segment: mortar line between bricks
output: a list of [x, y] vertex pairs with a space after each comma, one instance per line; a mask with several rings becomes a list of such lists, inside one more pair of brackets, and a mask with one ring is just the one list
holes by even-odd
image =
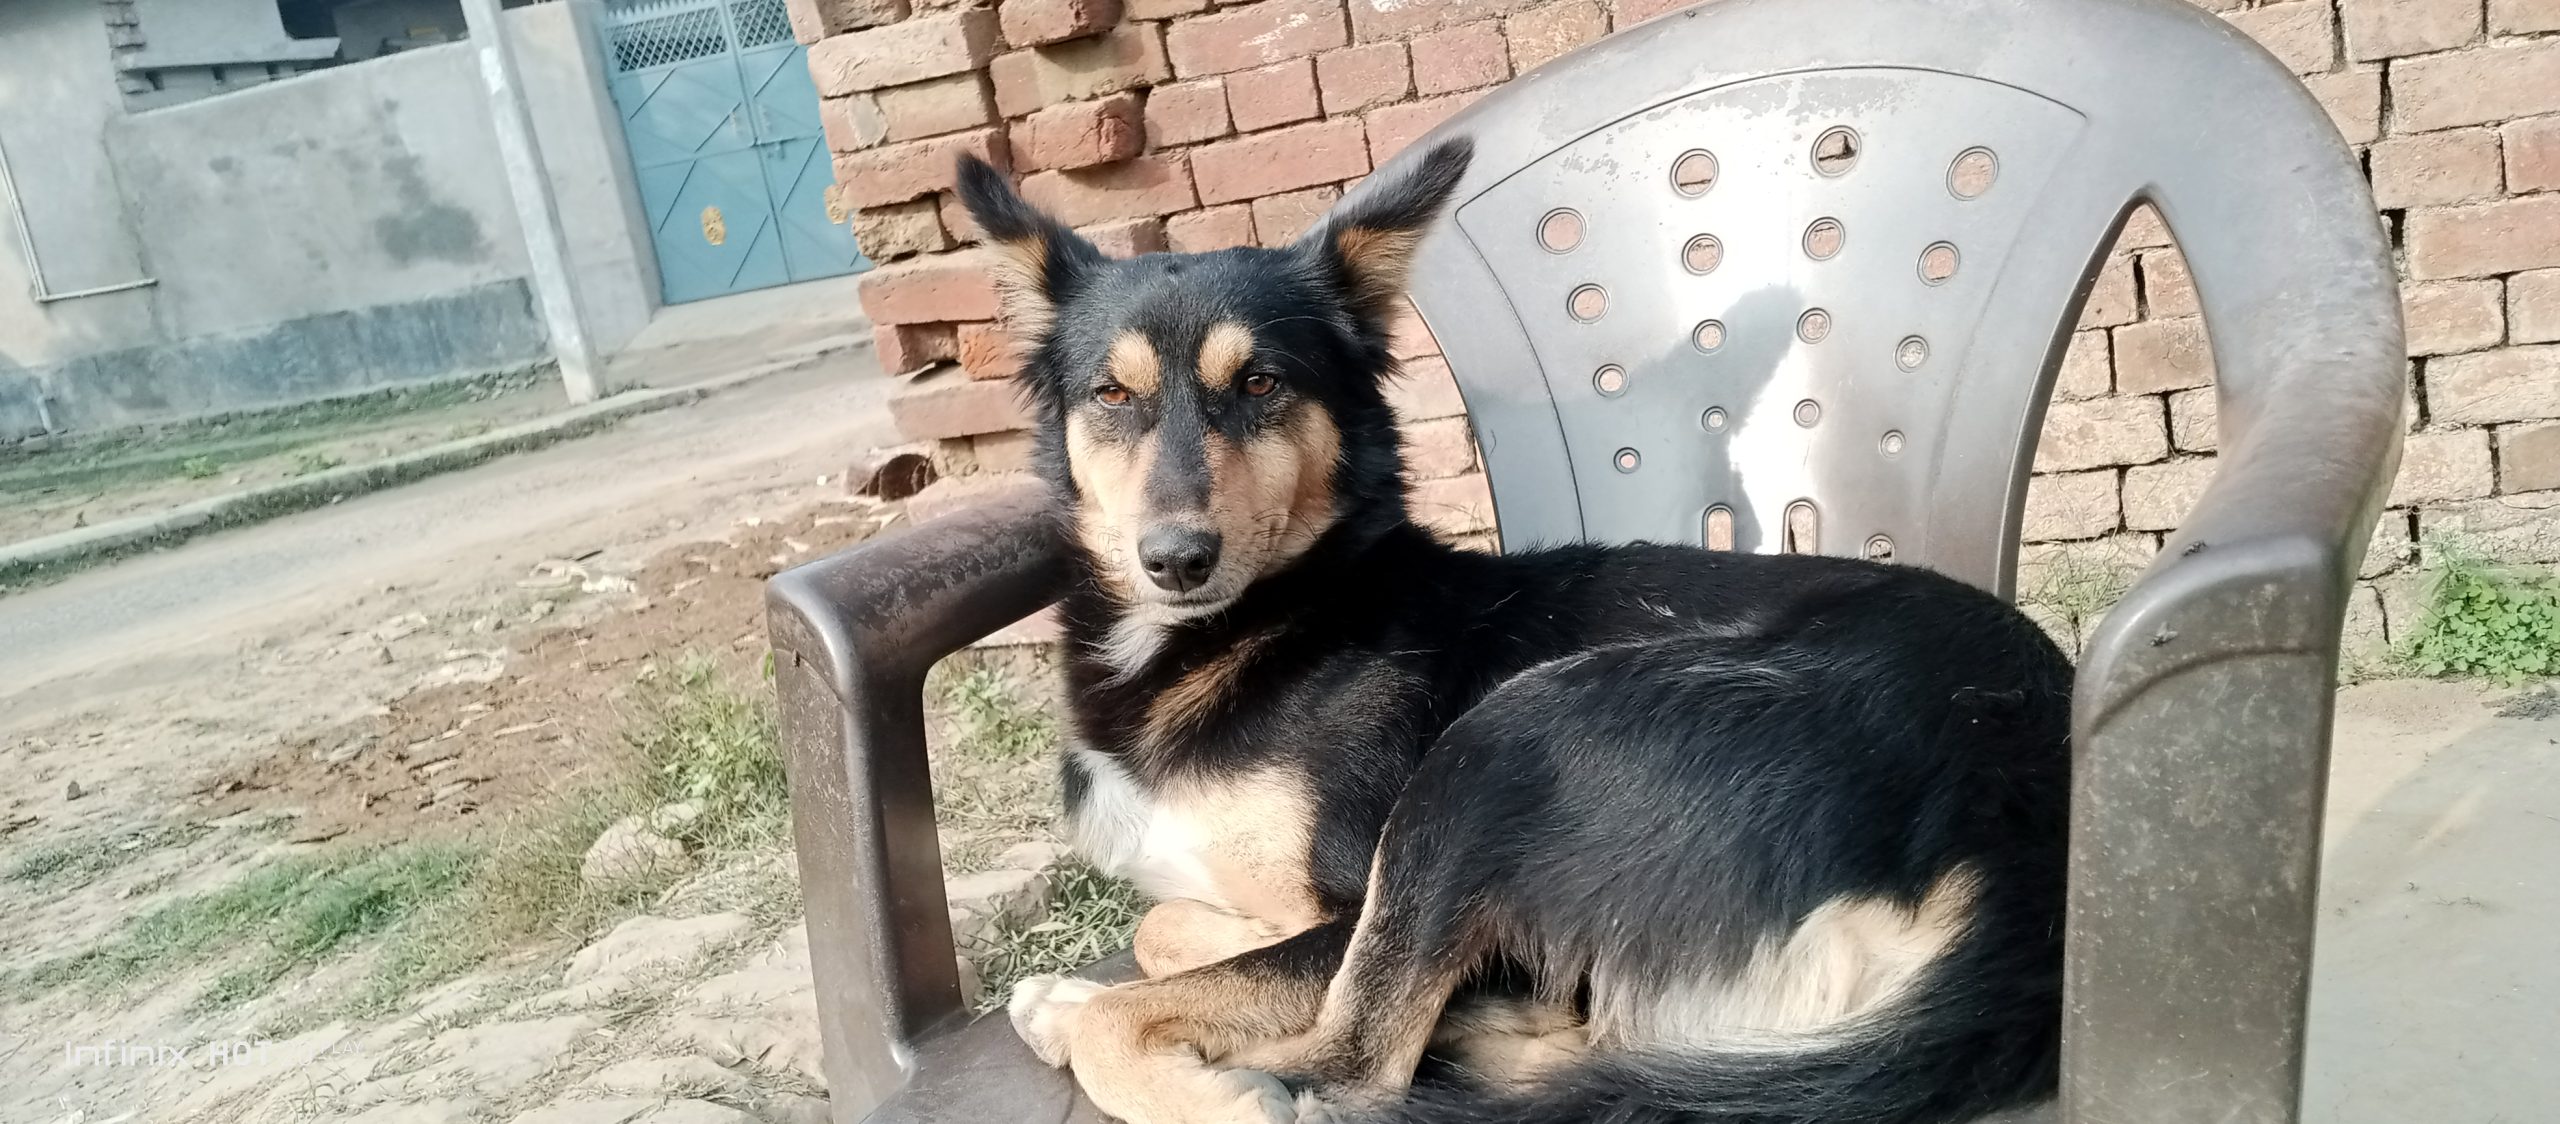
[[66, 577], [88, 567], [146, 551], [176, 546], [205, 534], [249, 526], [481, 464], [509, 454], [529, 452], [600, 431], [624, 419], [692, 403], [757, 379], [805, 368], [844, 349], [870, 346], [866, 340], [769, 362], [678, 387], [632, 390], [530, 421], [376, 461], [202, 499], [163, 512], [141, 515], [0, 547], [0, 598]]

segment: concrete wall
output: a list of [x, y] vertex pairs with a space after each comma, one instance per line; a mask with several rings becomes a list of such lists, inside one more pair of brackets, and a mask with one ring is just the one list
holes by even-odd
[[384, 40], [407, 40], [412, 32], [432, 28], [446, 40], [459, 40], [466, 34], [459, 0], [358, 0], [335, 9], [336, 33], [341, 40], [340, 57], [351, 60], [371, 58], [380, 52]]
[[[49, 161], [21, 185], [56, 290], [126, 280], [148, 264], [160, 283], [134, 294], [35, 306], [20, 285], [0, 292], [1, 439], [28, 433], [31, 392], [49, 395], [56, 424], [79, 430], [292, 401], [529, 362], [545, 355], [544, 334], [525, 279], [528, 267], [470, 44], [416, 50], [133, 116], [118, 114], [95, 5], [87, 0], [32, 0], [58, 39], [83, 18], [92, 41], [39, 56], [96, 61], [96, 67], [45, 73], [53, 102], [87, 107], [85, 120], [34, 132], [35, 102], [7, 94], [18, 79], [0, 76], [0, 133], [12, 146], [87, 143], [86, 181]], [[583, 3], [552, 3], [508, 13], [569, 235], [573, 266], [600, 345], [610, 351], [638, 332], [654, 309], [657, 281]], [[140, 250], [122, 261], [94, 250], [119, 242]], [[19, 46], [0, 14], [0, 45]]]

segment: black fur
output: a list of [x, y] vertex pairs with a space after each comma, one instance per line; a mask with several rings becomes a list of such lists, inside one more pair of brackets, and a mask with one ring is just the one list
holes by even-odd
[[[1094, 555], [1084, 554], [1063, 608], [1075, 742], [1150, 793], [1279, 766], [1304, 777], [1315, 826], [1309, 874], [1330, 923], [1251, 959], [1255, 971], [1330, 974], [1341, 960], [1342, 922], [1362, 915], [1373, 856], [1410, 954], [1575, 974], [1604, 952], [1661, 979], [1739, 964], [1825, 903], [1849, 895], [1916, 905], [1949, 870], [1971, 868], [1980, 887], [1965, 934], [1904, 1001], [1830, 1044], [1785, 1054], [1647, 1050], [1602, 1056], [1523, 1096], [1434, 1081], [1388, 1114], [1395, 1121], [1936, 1124], [2048, 1096], [2057, 1072], [2070, 670], [2066, 658], [2025, 618], [1987, 594], [1931, 572], [1852, 559], [1730, 554], [1664, 545], [1573, 545], [1496, 557], [1445, 546], [1408, 519], [1394, 418], [1386, 399], [1388, 317], [1341, 249], [1344, 232], [1420, 230], [1441, 211], [1469, 159], [1462, 142], [1429, 153], [1404, 180], [1362, 194], [1292, 247], [1110, 260], [1021, 201], [984, 165], [964, 168], [961, 197], [997, 241], [1041, 240], [1055, 316], [1023, 375], [1039, 419], [1040, 464], [1068, 521], [1085, 501], [1066, 464], [1065, 421], [1090, 401], [1112, 338], [1130, 329], [1181, 355], [1219, 318], [1252, 325], [1257, 365], [1281, 379], [1276, 401], [1249, 402], [1172, 379], [1162, 399], [1100, 419], [1148, 442], [1187, 432], [1245, 440], [1295, 410], [1319, 410], [1341, 434], [1330, 528], [1294, 561], [1255, 578], [1223, 611], [1172, 625], [1140, 667], [1113, 666], [1108, 640], [1133, 609]], [[1237, 689], [1170, 745], [1147, 738], [1150, 705], [1187, 674], [1247, 650]], [[1094, 777], [1072, 756], [1065, 769], [1071, 812], [1090, 800]]]

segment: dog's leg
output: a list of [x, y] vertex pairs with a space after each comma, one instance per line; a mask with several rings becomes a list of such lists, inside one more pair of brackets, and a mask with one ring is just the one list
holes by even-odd
[[1257, 1043], [1301, 1033], [1313, 1025], [1325, 997], [1325, 982], [1341, 957], [1350, 926], [1334, 922], [1251, 952], [1192, 971], [1110, 988], [1046, 977], [1017, 984], [1011, 1012], [1016, 1026], [1042, 1058], [1071, 1065], [1079, 1084], [1099, 1109], [1130, 1124], [1291, 1124], [1298, 1119], [1292, 1096], [1279, 1079], [1251, 1069], [1220, 1068], [1222, 1063]]
[[1325, 1102], [1356, 1110], [1375, 1108], [1402, 1098], [1453, 993], [1490, 951], [1490, 939], [1465, 908], [1455, 907], [1443, 890], [1452, 884], [1432, 881], [1438, 866], [1431, 832], [1408, 832], [1402, 840], [1392, 820], [1372, 872], [1366, 903], [1340, 967], [1327, 988], [1313, 1030], [1296, 1038], [1241, 1050], [1236, 1063], [1279, 1073], [1305, 1084]]
[[1139, 924], [1133, 944], [1139, 966], [1148, 978], [1159, 978], [1198, 969], [1275, 943], [1297, 931], [1192, 899], [1172, 899], [1152, 907]]

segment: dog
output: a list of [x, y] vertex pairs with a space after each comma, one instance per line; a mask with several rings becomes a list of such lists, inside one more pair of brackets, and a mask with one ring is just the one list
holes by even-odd
[[1072, 723], [1062, 770], [1071, 843], [1094, 863], [1156, 897], [1133, 942], [1145, 980], [1118, 986], [1047, 976], [1017, 986], [1009, 1014], [1033, 1051], [1072, 1073], [1098, 1108], [1133, 1124], [1249, 1124], [1324, 1119], [1424, 1122], [1951, 1122], [2050, 1097], [2058, 1072], [2071, 664], [2038, 627], [1992, 595], [1920, 568], [1810, 555], [1753, 555], [1668, 545], [1566, 545], [1494, 556], [1444, 545], [1410, 519], [1388, 383], [1396, 374], [1387, 339], [1418, 246], [1464, 175], [1471, 145], [1449, 140], [1348, 199], [1293, 245], [1114, 259], [1024, 201], [989, 165], [964, 157], [958, 191], [996, 259], [1005, 318], [1028, 350], [1021, 385], [1036, 417], [1036, 458], [1075, 560], [1061, 612]]

